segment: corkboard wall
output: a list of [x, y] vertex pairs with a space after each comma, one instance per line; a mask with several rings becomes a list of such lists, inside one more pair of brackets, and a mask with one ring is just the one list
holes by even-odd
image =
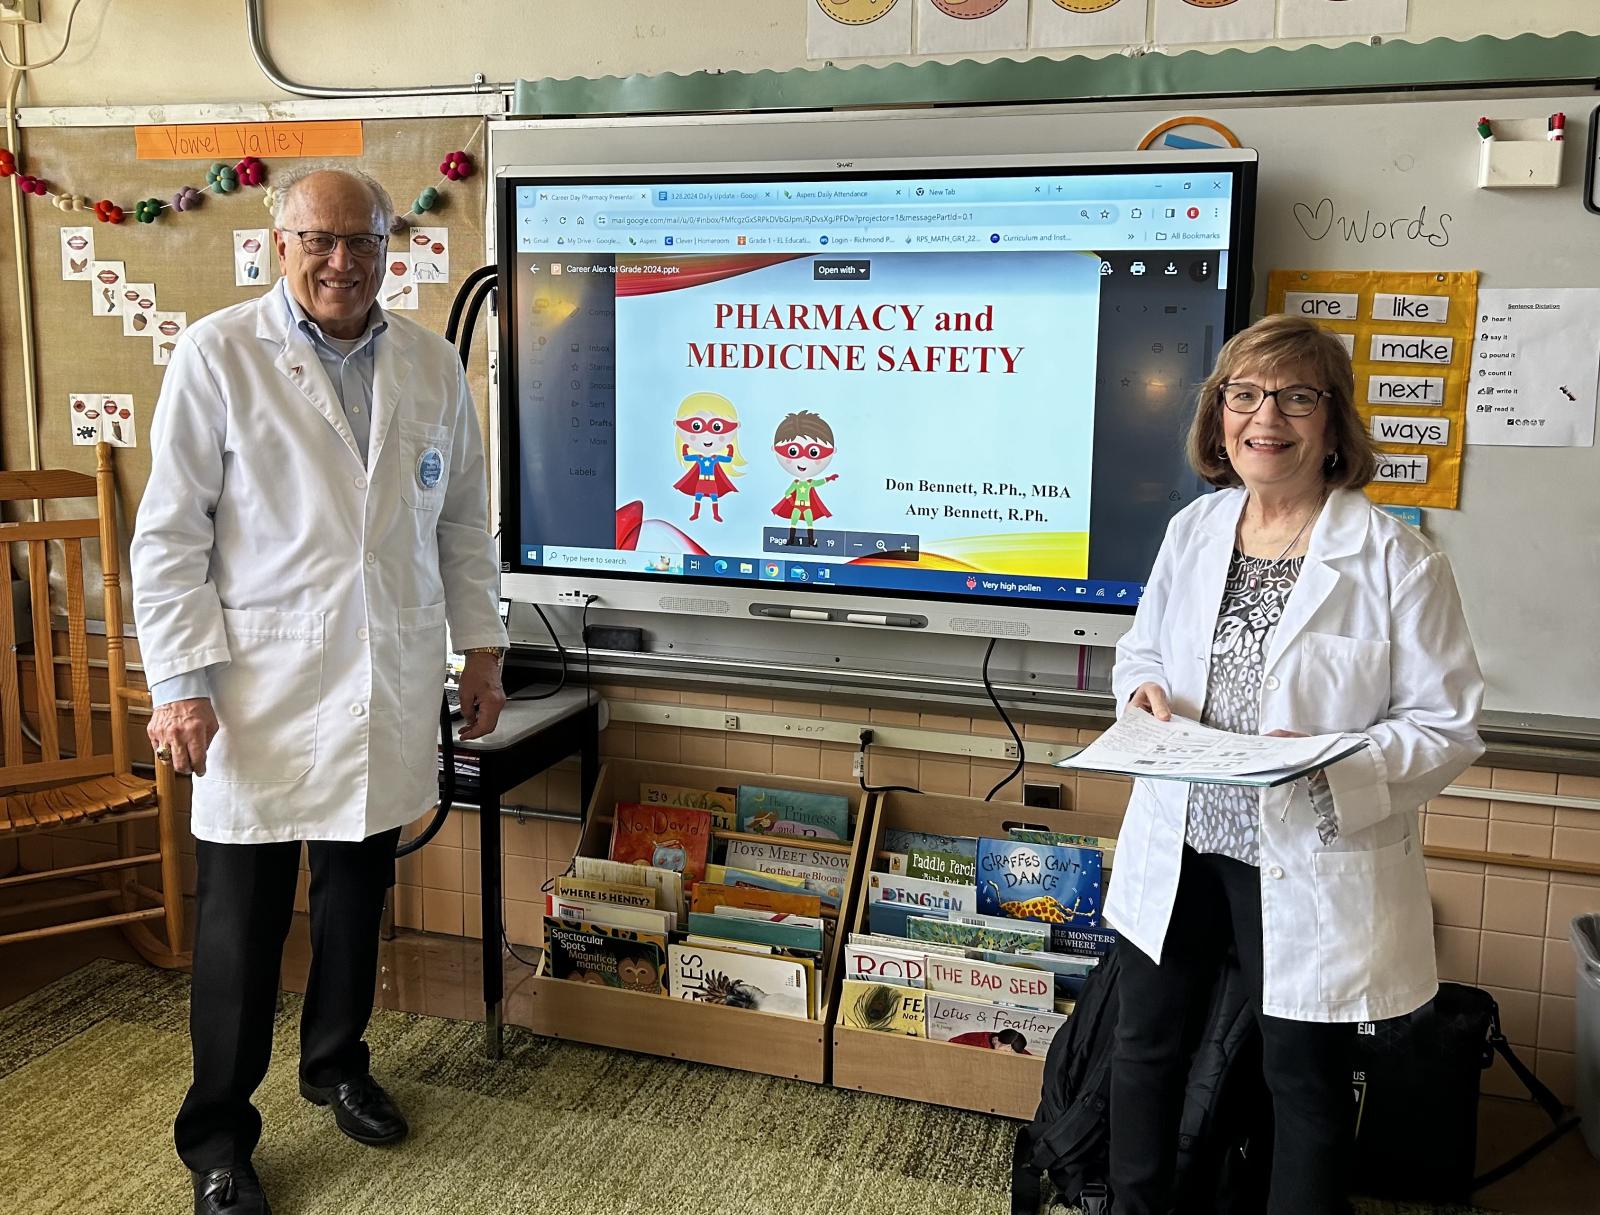
[[[61, 212], [41, 197], [24, 198], [33, 303], [42, 466], [94, 472], [94, 447], [71, 444], [69, 393], [130, 392], [135, 399], [139, 447], [116, 451], [124, 547], [151, 466], [147, 438], [166, 368], [153, 364], [150, 337], [123, 337], [121, 318], [91, 316], [90, 283], [61, 279], [59, 228], [92, 225], [97, 260], [124, 261], [129, 282], [154, 282], [160, 310], [186, 312], [191, 324], [208, 313], [262, 295], [265, 288], [233, 286], [232, 233], [236, 229], [272, 226], [260, 189], [220, 196], [209, 192], [200, 208], [141, 225], [131, 217], [132, 203], [150, 197], [170, 198], [182, 185], [203, 186], [209, 161], [136, 161], [132, 127], [25, 129], [19, 159], [55, 189], [112, 198], [131, 212], [122, 225], [97, 224], [91, 214]], [[403, 213], [424, 187], [439, 183], [438, 165], [446, 152], [472, 145], [475, 164], [484, 163], [478, 117], [366, 121], [363, 156], [327, 162], [358, 167], [381, 181]], [[486, 260], [484, 238], [485, 178], [481, 173], [441, 190], [441, 205], [419, 222], [450, 228], [451, 284], [420, 285], [419, 310], [400, 314], [442, 335], [459, 282]], [[9, 201], [0, 206], [0, 468], [28, 468], [29, 453], [19, 337], [20, 317]], [[484, 337], [489, 314], [481, 313], [470, 378], [485, 436], [489, 419]], [[268, 160], [268, 175], [291, 167], [293, 160]]]

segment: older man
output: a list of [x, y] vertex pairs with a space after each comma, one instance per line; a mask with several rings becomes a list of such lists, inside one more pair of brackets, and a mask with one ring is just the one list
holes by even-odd
[[455, 648], [469, 655], [460, 690], [468, 739], [492, 731], [504, 703], [499, 674], [506, 638], [497, 610], [495, 557], [487, 530], [484, 455], [472, 401], [457, 356], [443, 339], [376, 305], [393, 206], [376, 181], [341, 169], [299, 173], [281, 182], [274, 232], [284, 278], [262, 298], [212, 314], [186, 331], [174, 354], [152, 424], [153, 463], [132, 546], [132, 577], [142, 656], [157, 704], [147, 734], [180, 773], [192, 773], [198, 880], [191, 1021], [194, 1079], [174, 1127], [178, 1153], [194, 1174], [195, 1211], [246, 1215], [270, 1210], [250, 1161], [262, 1126], [250, 1098], [268, 1068], [282, 946], [289, 926], [302, 844], [309, 848], [312, 962], [301, 1025], [300, 1093], [315, 1104], [332, 1106], [338, 1129], [364, 1144], [395, 1143], [408, 1131], [404, 1118], [372, 1076], [364, 1035], [374, 996], [379, 921], [400, 827], [436, 802], [435, 747], [448, 624]]

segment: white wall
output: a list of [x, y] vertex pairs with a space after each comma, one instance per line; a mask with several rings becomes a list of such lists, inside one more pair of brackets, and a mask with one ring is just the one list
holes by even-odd
[[[465, 82], [481, 71], [491, 82], [525, 78], [648, 74], [719, 69], [749, 71], [806, 66], [806, 0], [432, 0], [264, 0], [270, 48], [282, 71], [292, 80], [329, 86], [384, 87]], [[36, 73], [22, 99], [26, 105], [95, 105], [268, 100], [279, 95], [253, 66], [244, 29], [244, 0], [83, 0], [71, 47], [59, 63]], [[1411, 40], [1576, 31], [1600, 35], [1600, 4], [1595, 0], [1411, 0]], [[47, 21], [28, 35], [28, 54], [40, 59], [59, 47], [70, 0], [42, 0]], [[15, 34], [8, 29], [4, 41], [15, 59]]]

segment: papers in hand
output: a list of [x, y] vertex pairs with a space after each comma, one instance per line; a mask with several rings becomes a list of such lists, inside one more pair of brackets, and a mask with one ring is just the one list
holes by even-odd
[[1219, 730], [1176, 716], [1163, 723], [1144, 710], [1130, 710], [1099, 738], [1077, 754], [1057, 762], [1056, 766], [1155, 779], [1268, 787], [1283, 784], [1338, 761], [1367, 745], [1364, 735], [1333, 734], [1304, 737], [1250, 736]]

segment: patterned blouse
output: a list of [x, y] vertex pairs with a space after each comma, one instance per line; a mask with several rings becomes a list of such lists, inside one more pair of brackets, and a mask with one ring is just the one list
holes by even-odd
[[[1248, 556], [1235, 549], [1229, 568], [1212, 644], [1207, 696], [1201, 718], [1204, 725], [1243, 734], [1257, 734], [1266, 651], [1304, 562], [1304, 556], [1281, 561]], [[1189, 788], [1186, 842], [1198, 852], [1220, 854], [1253, 865], [1259, 864], [1260, 790], [1254, 787], [1196, 783]], [[1313, 777], [1312, 798], [1319, 817], [1318, 832], [1325, 844], [1337, 835], [1331, 796], [1323, 776]]]

